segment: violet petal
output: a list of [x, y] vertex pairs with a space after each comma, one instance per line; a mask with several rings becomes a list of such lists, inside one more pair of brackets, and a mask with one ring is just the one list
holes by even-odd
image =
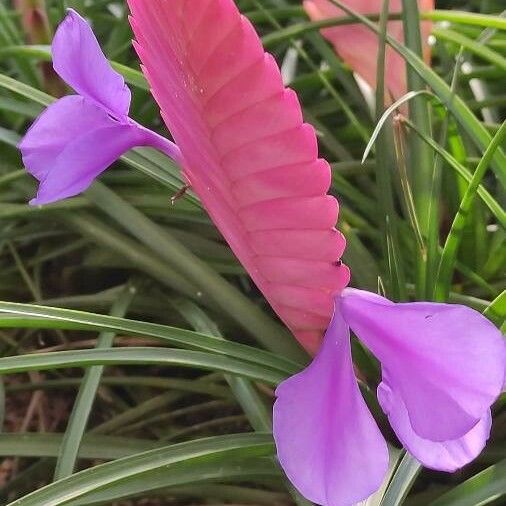
[[384, 370], [383, 381], [378, 388], [378, 400], [383, 409], [388, 416], [390, 423], [404, 447], [420, 462], [426, 467], [437, 470], [451, 472], [455, 471], [472, 461], [481, 453], [489, 437], [492, 423], [490, 410], [488, 410], [479, 422], [466, 434], [459, 439], [437, 442], [424, 439], [417, 435], [411, 426], [406, 407], [398, 391], [392, 390], [388, 384], [387, 375]]
[[280, 384], [276, 391], [277, 399], [274, 406], [273, 428], [279, 460], [289, 479], [307, 499], [326, 506], [349, 506], [366, 498], [380, 487], [388, 467], [388, 450], [385, 442], [361, 395], [353, 370], [350, 346], [349, 329], [337, 310], [325, 335], [323, 344], [313, 362], [303, 371]]
[[55, 70], [65, 82], [71, 86], [76, 92], [108, 110], [111, 114], [119, 119], [127, 116], [131, 99], [131, 94], [122, 76], [113, 69], [104, 55], [90, 26], [76, 11], [69, 9], [67, 15], [56, 31], [52, 44], [53, 65]]
[[125, 152], [135, 146], [152, 144], [156, 134], [142, 128], [133, 122], [119, 123], [110, 117], [105, 110], [79, 96], [68, 96], [56, 102], [44, 111], [25, 136], [19, 146], [27, 170], [40, 181], [37, 197], [31, 201], [32, 205], [45, 204], [78, 194], [87, 188], [97, 176]]
[[88, 102], [82, 96], [72, 95], [58, 100], [45, 109], [28, 130], [18, 147], [21, 151], [24, 164], [28, 171], [40, 181], [45, 178], [54, 165], [55, 161], [68, 144], [84, 133], [101, 127], [105, 124], [113, 124], [113, 120], [109, 119], [102, 109]]
[[448, 441], [463, 437], [484, 417], [502, 389], [505, 370], [505, 350], [500, 331], [480, 313], [461, 305], [422, 302], [418, 303], [393, 303], [384, 298], [354, 289], [346, 289], [343, 293], [341, 306], [344, 318], [351, 328], [376, 356], [389, 373], [389, 386], [395, 394], [405, 405], [412, 428], [419, 437], [433, 441]]

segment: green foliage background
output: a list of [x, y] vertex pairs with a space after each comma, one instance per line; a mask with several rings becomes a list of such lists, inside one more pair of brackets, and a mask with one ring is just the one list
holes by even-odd
[[[308, 505], [288, 486], [275, 462], [269, 419], [275, 385], [309, 361], [277, 320], [190, 191], [172, 206], [169, 199], [183, 184], [177, 167], [157, 152], [145, 148], [129, 152], [83, 196], [41, 208], [26, 206], [36, 187], [23, 168], [16, 145], [28, 125], [64, 88], [51, 71], [49, 46], [51, 34], [69, 6], [89, 18], [105, 52], [133, 89], [132, 117], [167, 136], [131, 47], [131, 35], [124, 3], [107, 0], [32, 0], [24, 2], [0, 1], [0, 300], [0, 371], [1, 375], [0, 502], [15, 505], [182, 504]], [[341, 200], [340, 227], [349, 242], [344, 259], [353, 271], [353, 286], [383, 291], [396, 300], [419, 298], [460, 302], [482, 311], [500, 327], [506, 314], [504, 205], [506, 172], [504, 112], [506, 108], [506, 14], [504, 1], [437, 1], [437, 10], [424, 16], [434, 21], [433, 67], [427, 68], [418, 57], [418, 13], [414, 2], [405, 0], [403, 18], [408, 34], [406, 46], [396, 47], [409, 62], [411, 116], [399, 124], [405, 152], [395, 152], [391, 117], [369, 109], [350, 72], [328, 46], [295, 0], [240, 0], [237, 5], [254, 22], [266, 46], [282, 66], [287, 83], [300, 94], [306, 119], [318, 129], [321, 152], [333, 165], [333, 192]], [[392, 446], [392, 470], [384, 488], [366, 503], [370, 506], [472, 506], [503, 503], [506, 490], [506, 412], [503, 397], [494, 408], [495, 424], [490, 444], [477, 461], [455, 475], [429, 472], [400, 451], [373, 394], [379, 379], [378, 364], [356, 341], [353, 353], [365, 397]], [[22, 8], [40, 9], [35, 25], [21, 25]], [[351, 14], [344, 22], [363, 22], [380, 33], [384, 18], [358, 19]]]

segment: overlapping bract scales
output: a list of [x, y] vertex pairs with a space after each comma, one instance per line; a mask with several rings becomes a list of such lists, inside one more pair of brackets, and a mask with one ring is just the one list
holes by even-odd
[[265, 53], [254, 29], [247, 19], [241, 16], [232, 0], [129, 0], [136, 47], [154, 96], [161, 108], [163, 117], [184, 157], [184, 174], [235, 253], [277, 313], [307, 350], [316, 351], [330, 319], [333, 306], [332, 295], [341, 291], [349, 282], [349, 270], [338, 262], [345, 246], [344, 238], [335, 228], [339, 205], [334, 197], [327, 195], [331, 177], [329, 163], [319, 158], [314, 128], [303, 122], [300, 105], [294, 92], [284, 87], [279, 69], [272, 56]]

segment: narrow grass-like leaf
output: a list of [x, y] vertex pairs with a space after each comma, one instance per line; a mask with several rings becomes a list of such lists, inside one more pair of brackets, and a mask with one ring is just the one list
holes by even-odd
[[[166, 390], [175, 390], [212, 396], [224, 399], [231, 399], [231, 393], [227, 387], [207, 380], [205, 376], [201, 379], [191, 380], [186, 379], [151, 376], [139, 376], [131, 375], [119, 376], [103, 376], [101, 380], [101, 385], [121, 387], [133, 387], [148, 388]], [[81, 378], [63, 378], [61, 379], [48, 380], [26, 383], [21, 383], [7, 386], [6, 392], [14, 392], [36, 390], [49, 390], [65, 388], [79, 388], [81, 382]]]
[[[267, 47], [274, 46], [294, 37], [300, 37], [305, 34], [326, 28], [338, 26], [343, 26], [358, 23], [357, 18], [353, 16], [341, 16], [315, 21], [308, 21], [290, 24], [289, 26], [270, 32], [262, 38], [263, 44]], [[506, 20], [497, 16], [470, 12], [438, 9], [433, 11], [425, 11], [420, 13], [420, 19], [436, 21], [446, 21], [490, 28], [496, 28], [501, 30], [505, 30]], [[372, 22], [379, 21], [380, 13], [363, 16]], [[403, 16], [400, 14], [389, 14], [389, 20], [399, 20]], [[276, 15], [272, 11], [270, 15]], [[305, 15], [304, 11], [299, 13]]]
[[[431, 137], [427, 136], [420, 131], [415, 124], [405, 118], [403, 121], [406, 124], [418, 135], [439, 155], [468, 183], [472, 181], [473, 174], [463, 165], [438, 143], [434, 141]], [[504, 228], [506, 228], [506, 212], [483, 185], [481, 183], [477, 189], [477, 194]]]
[[451, 490], [428, 505], [430, 506], [482, 506], [498, 500], [506, 494], [506, 459], [505, 459], [474, 476]]
[[[60, 215], [63, 221], [86, 237], [101, 245], [106, 246], [121, 256], [127, 258], [138, 269], [147, 273], [174, 290], [190, 297], [197, 297], [198, 289], [176, 270], [143, 245], [87, 213], [82, 212]], [[77, 204], [75, 199], [55, 205], [57, 206]]]
[[[16, 28], [5, 3], [0, 3], [0, 45], [5, 45], [20, 44], [22, 41], [22, 35]], [[39, 81], [37, 72], [32, 64], [21, 59], [15, 58], [14, 63], [17, 73], [32, 85], [37, 86]]]
[[22, 355], [0, 358], [0, 374], [10, 374], [29, 371], [46, 370], [61, 368], [86, 367], [98, 365], [142, 365], [175, 366], [197, 368], [207, 370], [217, 370], [265, 382], [272, 385], [276, 385], [287, 376], [270, 367], [256, 365], [250, 362], [210, 353], [196, 351], [178, 350], [168, 348], [124, 347], [119, 347], [108, 350], [96, 349]]
[[[473, 204], [477, 189], [490, 165], [495, 152], [499, 149], [506, 137], [506, 122], [504, 122], [486, 150], [475, 171], [463, 198], [460, 205], [449, 232], [443, 250], [439, 266], [435, 294], [437, 300], [446, 300], [450, 288], [452, 275], [458, 250], [469, 213]], [[506, 164], [502, 169], [506, 174]]]
[[[257, 431], [272, 431], [272, 422], [270, 414], [260, 396], [250, 381], [226, 374], [225, 378], [231, 389], [236, 399], [241, 406], [251, 425]], [[223, 337], [216, 326], [210, 319], [204, 311], [190, 301], [182, 300], [173, 300], [172, 303], [191, 324], [196, 330], [219, 338]]]
[[489, 306], [485, 309], [483, 314], [487, 317], [493, 320], [499, 327], [503, 326], [506, 319], [506, 290], [504, 290], [491, 302]]
[[[170, 466], [168, 473], [164, 468], [146, 472], [130, 477], [127, 482], [121, 482], [101, 488], [96, 491], [82, 496], [82, 498], [65, 503], [65, 506], [77, 506], [108, 505], [113, 504], [120, 499], [124, 499], [134, 496], [155, 494], [157, 496], [165, 494], [170, 497], [174, 496], [173, 487], [188, 484], [194, 487], [203, 482], [224, 480], [231, 481], [272, 480], [278, 478], [280, 474], [280, 469], [265, 458], [241, 458], [237, 459], [232, 457], [224, 461], [216, 462], [213, 458], [209, 462], [204, 459], [196, 459], [189, 464], [185, 462]], [[238, 500], [237, 495], [231, 500]], [[195, 495], [187, 493], [191, 498]], [[211, 495], [214, 500], [216, 500], [215, 496]]]
[[13, 502], [8, 506], [58, 506], [79, 498], [89, 493], [113, 486], [149, 472], [164, 470], [165, 477], [169, 474], [172, 467], [184, 463], [189, 466], [202, 462], [211, 462], [217, 467], [228, 460], [241, 457], [246, 458], [272, 455], [273, 443], [270, 435], [250, 434], [242, 434], [208, 438], [175, 445], [124, 458], [83, 471], [65, 479], [54, 483]]
[[[430, 219], [431, 211], [434, 207], [434, 198], [437, 203], [437, 193], [433, 187], [433, 180], [436, 176], [434, 172], [435, 168], [431, 151], [417, 136], [408, 136], [409, 156], [410, 165], [417, 166], [409, 173], [416, 211], [416, 217], [425, 240], [429, 240], [430, 235], [438, 234], [437, 219], [431, 223]], [[410, 0], [402, 0], [405, 47], [413, 52], [421, 61], [423, 58], [422, 41], [420, 27], [420, 19], [418, 3]], [[418, 125], [419, 129], [427, 135], [431, 134], [431, 120], [428, 105], [422, 98], [416, 98], [409, 103], [409, 115], [413, 122]], [[412, 66], [406, 65], [408, 89], [416, 92], [425, 90], [426, 85], [423, 79]], [[424, 296], [426, 259], [422, 253], [418, 259], [418, 287], [420, 295]], [[437, 218], [437, 215], [431, 217]]]
[[[62, 443], [62, 434], [46, 433], [2, 433], [0, 437], [0, 455], [7, 457], [57, 457]], [[79, 451], [79, 459], [96, 459], [113, 460], [152, 449], [160, 445], [155, 442], [148, 440], [101, 435], [86, 435], [83, 439]]]
[[375, 142], [388, 119], [402, 104], [406, 103], [416, 97], [422, 95], [427, 95], [431, 98], [434, 95], [426, 90], [419, 90], [417, 91], [411, 91], [407, 93], [392, 104], [385, 110], [377, 121], [373, 132], [367, 144], [362, 157], [362, 163], [366, 163], [365, 162], [371, 152]]
[[[97, 390], [101, 381], [104, 368], [100, 366], [89, 368], [85, 373], [69, 419], [59, 452], [54, 477], [55, 481], [71, 475], [74, 469], [82, 439], [84, 434], [95, 398]], [[126, 312], [135, 294], [136, 290], [134, 286], [129, 284], [120, 295], [111, 309], [111, 316], [117, 316], [122, 317]], [[115, 335], [113, 332], [101, 332], [97, 340], [96, 349], [106, 349], [112, 346]]]
[[506, 59], [499, 53], [482, 44], [473, 40], [458, 32], [449, 29], [437, 28], [433, 28], [433, 34], [439, 39], [454, 43], [465, 48], [468, 51], [474, 54], [480, 58], [496, 66], [503, 71], [506, 71]]
[[[195, 469], [196, 480], [186, 485], [175, 485], [155, 493], [155, 497], [164, 495], [184, 501], [207, 500], [211, 497], [213, 501], [222, 501], [226, 503], [234, 501], [239, 504], [253, 504], [257, 506], [271, 506], [275, 504], [281, 504], [287, 499], [284, 494], [250, 486], [231, 485], [219, 483], [212, 483], [213, 478], [219, 480], [218, 471], [215, 469], [208, 481], [203, 481], [207, 475], [203, 466], [199, 466], [203, 472], [199, 477]], [[238, 462], [234, 469], [232, 462], [223, 469], [222, 477], [226, 477], [228, 472], [234, 475], [230, 480], [249, 481], [255, 479], [269, 481], [274, 480], [277, 474], [276, 469], [267, 469], [261, 470], [261, 466], [265, 464], [265, 459], [250, 459], [243, 462]], [[104, 504], [105, 496], [113, 498], [114, 491], [110, 490], [106, 493], [99, 492], [88, 495], [84, 499], [69, 503], [69, 506], [91, 506], [89, 501], [98, 501], [91, 504]]]
[[107, 331], [129, 333], [133, 335], [146, 336], [162, 339], [175, 346], [221, 354], [250, 361], [259, 365], [263, 364], [277, 369], [288, 374], [292, 374], [300, 370], [300, 365], [285, 358], [257, 348], [186, 330], [163, 325], [83, 312], [79, 311], [24, 304], [0, 302], [0, 313], [5, 313], [0, 319], [0, 327], [53, 328]]
[[[357, 20], [352, 16], [339, 16], [316, 21], [309, 21], [291, 24], [290, 26], [284, 27], [270, 32], [262, 38], [262, 42], [265, 47], [273, 46], [294, 37], [299, 37], [308, 32], [316, 31], [325, 28], [339, 26], [343, 26], [357, 23]], [[379, 14], [367, 16], [373, 21], [378, 21], [380, 16]], [[389, 16], [389, 19], [400, 19], [400, 15], [395, 16]], [[306, 15], [303, 11], [300, 13]]]
[[446, 10], [438, 9], [433, 11], [420, 13], [422, 18], [437, 21], [447, 21], [453, 23], [459, 23], [483, 27], [486, 28], [495, 28], [501, 30], [506, 30], [506, 19], [500, 17], [492, 14], [485, 14], [474, 12], [470, 12], [455, 10]]
[[8, 76], [4, 74], [0, 74], [0, 87], [11, 91], [23, 96], [40, 105], [46, 106], [56, 100], [55, 98], [35, 88]]
[[421, 469], [421, 465], [412, 456], [407, 453], [405, 453], [397, 468], [394, 473], [381, 502], [379, 506], [400, 506], [409, 492]]
[[[389, 289], [387, 294], [396, 300], [404, 298], [404, 287], [405, 283], [403, 270], [401, 264], [397, 262], [399, 246], [398, 237], [398, 218], [395, 207], [392, 172], [394, 162], [391, 143], [392, 137], [388, 132], [381, 129], [388, 117], [383, 114], [385, 95], [385, 64], [387, 23], [390, 4], [388, 0], [384, 0], [380, 20], [379, 48], [377, 62], [377, 74], [376, 78], [377, 86], [375, 97], [376, 101], [376, 109], [375, 113], [376, 127], [365, 149], [366, 154], [376, 144], [377, 161], [375, 169], [379, 207], [381, 217], [380, 224], [382, 235], [383, 256], [387, 261], [389, 276], [388, 285]], [[365, 162], [365, 153], [361, 163]]]

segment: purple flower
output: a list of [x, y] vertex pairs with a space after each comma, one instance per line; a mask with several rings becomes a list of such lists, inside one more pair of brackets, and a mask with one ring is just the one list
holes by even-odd
[[363, 291], [347, 288], [336, 300], [334, 316], [318, 355], [307, 369], [283, 382], [276, 391], [277, 398], [274, 408], [274, 433], [280, 462], [290, 479], [305, 497], [325, 506], [349, 506], [366, 498], [379, 488], [387, 469], [388, 455], [386, 445], [361, 396], [354, 376], [350, 350], [349, 327], [380, 361], [382, 368], [382, 381], [378, 388], [378, 399], [400, 441], [411, 454], [426, 467], [452, 472], [473, 460], [482, 450], [489, 436], [491, 424], [490, 406], [500, 394], [505, 378], [505, 348], [500, 331], [482, 315], [465, 306], [424, 302], [414, 303], [394, 303], [382, 297]]
[[26, 168], [40, 183], [37, 195], [30, 203], [34, 205], [45, 204], [76, 195], [88, 188], [95, 178], [125, 152], [136, 146], [150, 146], [161, 150], [174, 159], [179, 160], [179, 150], [174, 144], [155, 133], [143, 127], [128, 117], [131, 94], [121, 75], [114, 71], [105, 57], [88, 23], [76, 12], [69, 9], [67, 16], [59, 26], [52, 43], [53, 65], [55, 70], [65, 82], [74, 88], [78, 95], [67, 96], [50, 105], [33, 124], [19, 145]]
[[278, 458], [289, 479], [306, 498], [318, 504], [333, 506], [351, 505], [370, 495], [380, 487], [387, 470], [389, 457], [386, 443], [379, 430], [361, 395], [354, 374], [351, 354], [349, 329], [340, 312], [336, 310], [318, 354], [310, 365], [300, 373], [293, 376], [279, 385], [276, 391], [277, 399], [274, 406], [273, 430], [277, 448]]

